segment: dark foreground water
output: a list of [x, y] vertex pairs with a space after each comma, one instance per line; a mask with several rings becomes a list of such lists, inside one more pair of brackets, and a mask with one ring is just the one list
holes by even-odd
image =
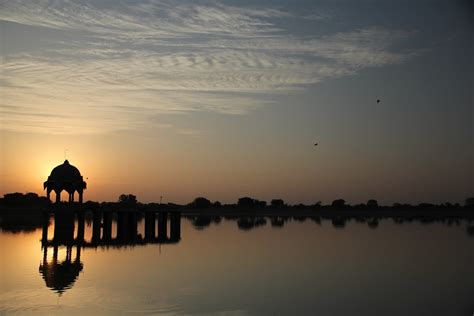
[[[64, 247], [58, 247], [57, 261], [53, 260], [54, 248], [47, 248], [46, 257], [41, 243], [42, 229], [29, 232], [0, 232], [0, 314], [8, 313], [74, 314], [85, 315], [126, 313], [132, 314], [263, 315], [474, 315], [474, 237], [467, 233], [467, 222], [451, 225], [439, 223], [423, 224], [417, 222], [398, 224], [390, 220], [381, 221], [376, 228], [371, 228], [365, 223], [348, 222], [343, 228], [335, 228], [331, 221], [293, 220], [283, 222], [260, 221], [258, 227], [249, 228], [244, 220], [239, 228], [237, 220], [223, 220], [219, 222], [193, 221], [181, 218], [181, 241], [173, 244], [151, 244], [139, 246], [84, 248], [78, 252], [75, 246], [69, 255]], [[91, 239], [91, 226], [86, 226], [85, 239]], [[50, 237], [54, 229], [51, 224], [49, 230]]]

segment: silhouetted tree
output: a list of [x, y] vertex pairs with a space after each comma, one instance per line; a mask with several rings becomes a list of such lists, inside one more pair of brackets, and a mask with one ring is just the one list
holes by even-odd
[[267, 206], [267, 202], [265, 201], [254, 200], [256, 201], [254, 203], [256, 207], [261, 208], [265, 208]]
[[256, 201], [252, 198], [248, 197], [243, 197], [238, 199], [238, 206], [245, 207], [253, 207], [255, 202]]
[[211, 202], [206, 198], [202, 197], [198, 197], [194, 199], [194, 200], [190, 205], [191, 207], [199, 209], [203, 209], [208, 208], [211, 206]]
[[281, 199], [272, 199], [271, 202], [271, 206], [274, 207], [284, 207], [285, 205], [284, 201]]
[[368, 199], [367, 206], [368, 207], [373, 208], [377, 208], [378, 206], [378, 202], [374, 199], [370, 199], [369, 201]]
[[337, 199], [333, 201], [331, 205], [333, 207], [342, 207], [346, 206], [345, 201], [346, 200], [341, 199]]
[[471, 198], [467, 198], [465, 201], [465, 206], [468, 207], [474, 207], [474, 197], [469, 197]]
[[320, 208], [322, 204], [322, 202], [321, 201], [317, 201], [314, 205], [313, 203], [313, 207], [316, 208]]
[[258, 208], [262, 208], [266, 207], [267, 203], [266, 201], [259, 201], [259, 200], [248, 197], [243, 197], [238, 199], [238, 205], [239, 207], [250, 208], [256, 207]]
[[5, 194], [3, 200], [3, 204], [7, 206], [21, 206], [25, 207], [32, 206], [46, 206], [50, 201], [45, 197], [40, 197], [35, 193], [28, 193], [24, 194], [16, 192], [17, 193], [9, 193]]
[[118, 202], [122, 204], [131, 205], [136, 205], [137, 203], [137, 198], [135, 195], [131, 194], [121, 194], [119, 197]]
[[84, 205], [87, 209], [94, 210], [98, 209], [100, 207], [100, 203], [92, 201], [88, 201], [84, 203]]

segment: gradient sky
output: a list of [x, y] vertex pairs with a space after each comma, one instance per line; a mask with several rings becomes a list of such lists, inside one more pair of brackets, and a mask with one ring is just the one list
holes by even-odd
[[72, 164], [78, 167], [88, 183], [85, 200], [116, 200], [120, 193], [133, 193], [143, 202], [160, 200], [187, 203], [198, 195], [225, 202], [233, 202], [245, 195], [266, 200], [281, 198], [291, 203], [327, 203], [341, 197], [352, 203], [364, 202], [373, 197], [386, 204], [397, 202], [460, 202], [474, 194], [473, 100], [474, 66], [474, 7], [469, 1], [390, 1], [386, 0], [370, 1], [114, 1], [10, 1], [0, 0], [0, 193], [32, 191], [43, 194], [42, 185], [53, 167], [62, 163], [66, 155]]

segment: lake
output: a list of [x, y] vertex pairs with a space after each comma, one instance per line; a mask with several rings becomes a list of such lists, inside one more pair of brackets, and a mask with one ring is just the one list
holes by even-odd
[[[89, 314], [243, 315], [474, 315], [474, 237], [468, 232], [466, 221], [422, 223], [416, 221], [399, 223], [391, 219], [382, 220], [375, 225], [352, 220], [340, 226], [330, 221], [288, 217], [283, 219], [260, 218], [256, 220], [213, 218], [186, 218], [180, 218], [180, 237], [171, 242], [124, 244], [105, 244], [70, 248], [42, 243], [43, 229], [39, 228], [23, 231], [0, 231], [0, 313]], [[87, 220], [83, 239], [91, 241], [93, 233], [91, 222]], [[138, 219], [138, 235], [144, 237], [144, 219]], [[54, 238], [54, 221], [47, 228], [48, 239]], [[117, 226], [114, 221], [111, 234], [112, 239], [117, 237]]]

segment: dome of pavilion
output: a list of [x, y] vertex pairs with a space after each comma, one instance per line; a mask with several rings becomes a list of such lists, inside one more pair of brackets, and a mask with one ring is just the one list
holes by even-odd
[[56, 181], [54, 180], [63, 181], [82, 181], [82, 177], [79, 170], [75, 167], [70, 164], [68, 160], [65, 160], [64, 163], [54, 168], [51, 173], [48, 179], [48, 181]]
[[83, 190], [86, 189], [87, 184], [83, 179], [80, 172], [77, 168], [70, 164], [68, 160], [65, 160], [64, 163], [54, 168], [48, 178], [44, 183], [44, 188], [47, 189], [47, 195], [49, 199], [50, 194], [53, 190], [56, 194], [56, 202], [60, 202], [60, 195], [63, 190], [69, 193], [69, 202], [74, 202], [74, 194], [76, 191], [79, 195], [79, 202], [82, 203], [83, 194]]

